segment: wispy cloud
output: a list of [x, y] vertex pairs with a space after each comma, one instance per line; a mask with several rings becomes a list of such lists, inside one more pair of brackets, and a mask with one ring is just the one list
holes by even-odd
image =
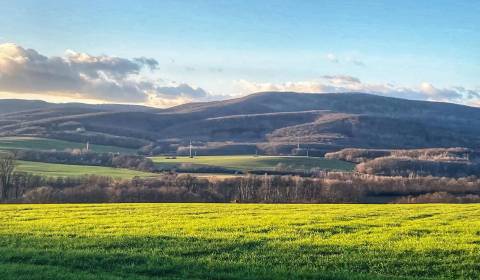
[[347, 58], [347, 61], [357, 66], [363, 67], [366, 66], [366, 63], [359, 59], [355, 58]]
[[321, 80], [323, 80], [328, 83], [334, 85], [356, 85], [361, 84], [361, 80], [357, 78], [352, 76], [346, 75], [323, 75], [325, 76], [321, 76]]
[[362, 67], [366, 66], [366, 63], [362, 60], [358, 58], [354, 57], [346, 56], [337, 56], [337, 55], [333, 53], [329, 53], [327, 54], [326, 54], [325, 58], [330, 62], [338, 64], [353, 64], [353, 65]]

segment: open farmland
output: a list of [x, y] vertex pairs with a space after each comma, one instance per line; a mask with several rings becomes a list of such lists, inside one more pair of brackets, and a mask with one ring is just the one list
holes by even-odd
[[[62, 151], [66, 149], [81, 149], [85, 148], [85, 143], [81, 143], [52, 139], [32, 137], [0, 137], [0, 150], [30, 149], [41, 150], [55, 150]], [[105, 153], [111, 152], [116, 153], [116, 152], [123, 153], [134, 153], [135, 151], [131, 149], [123, 148], [119, 147], [90, 144], [89, 149], [94, 152]]]
[[321, 279], [478, 279], [480, 272], [480, 205], [295, 205], [187, 204], [86, 204], [82, 205], [0, 205], [0, 279], [159, 279], [291, 279], [296, 278]]
[[323, 158], [313, 157], [275, 156], [258, 156], [238, 155], [236, 156], [200, 156], [192, 158], [188, 157], [166, 158], [168, 157], [153, 157], [152, 159], [158, 167], [167, 169], [170, 168], [182, 168], [182, 166], [211, 166], [243, 171], [256, 170], [275, 170], [279, 165], [290, 170], [301, 171], [308, 170], [315, 168], [334, 170], [350, 171], [354, 169], [354, 165], [350, 163], [338, 160], [332, 160]]
[[145, 172], [121, 168], [106, 167], [98, 166], [73, 165], [48, 163], [24, 161], [18, 161], [17, 171], [31, 173], [37, 175], [49, 177], [75, 177], [89, 175], [107, 176], [115, 178], [129, 179], [136, 176], [143, 177], [153, 177], [157, 174]]

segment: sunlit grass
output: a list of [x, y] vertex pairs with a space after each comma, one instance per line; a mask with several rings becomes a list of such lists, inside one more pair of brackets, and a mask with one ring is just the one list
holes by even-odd
[[16, 171], [25, 172], [37, 175], [51, 177], [76, 177], [89, 175], [106, 176], [116, 178], [128, 179], [136, 176], [141, 177], [154, 177], [158, 174], [121, 168], [106, 167], [98, 166], [71, 165], [63, 164], [58, 164], [24, 161], [17, 161]]
[[90, 204], [86, 205], [0, 205], [0, 275], [2, 279], [152, 279], [160, 278], [184, 279], [292, 279], [297, 278], [320, 279], [478, 279], [480, 272], [480, 205], [266, 205], [218, 204]]
[[188, 157], [178, 157], [174, 159], [160, 156], [161, 157], [152, 157], [152, 160], [160, 167], [171, 168], [186, 163], [196, 165], [203, 165], [214, 166], [245, 171], [252, 170], [274, 170], [278, 164], [282, 164], [284, 168], [287, 168], [295, 170], [309, 170], [313, 168], [350, 171], [354, 168], [353, 164], [347, 162], [316, 157], [286, 156], [263, 156], [235, 155], [233, 156], [200, 156], [192, 158]]

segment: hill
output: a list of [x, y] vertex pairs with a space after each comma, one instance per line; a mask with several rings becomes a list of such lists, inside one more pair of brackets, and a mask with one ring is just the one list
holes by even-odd
[[76, 108], [93, 109], [109, 111], [150, 111], [155, 109], [149, 107], [137, 105], [109, 104], [95, 104], [73, 103], [49, 103], [44, 101], [36, 100], [28, 100], [6, 99], [0, 99], [0, 115], [11, 113], [28, 111], [37, 110], [54, 109], [63, 108]]
[[192, 140], [198, 154], [251, 154], [257, 152], [265, 154], [302, 154], [318, 155], [348, 147], [386, 149], [397, 148], [461, 147], [476, 148], [480, 146], [480, 124], [480, 108], [446, 103], [408, 100], [360, 93], [313, 94], [282, 92], [265, 92], [230, 100], [187, 104], [163, 110], [139, 106], [117, 105], [55, 104], [43, 102], [0, 100], [0, 108], [8, 107], [13, 101], [16, 105], [0, 115], [0, 134], [4, 136], [35, 136], [81, 142], [89, 141], [96, 144], [138, 149], [147, 154], [172, 153], [185, 154], [188, 143]]

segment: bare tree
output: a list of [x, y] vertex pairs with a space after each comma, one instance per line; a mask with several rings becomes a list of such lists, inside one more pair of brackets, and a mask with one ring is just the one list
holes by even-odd
[[9, 190], [10, 190], [12, 183], [13, 174], [16, 166], [15, 156], [16, 155], [8, 153], [10, 154], [0, 154], [0, 179], [1, 195], [1, 199], [8, 199]]

